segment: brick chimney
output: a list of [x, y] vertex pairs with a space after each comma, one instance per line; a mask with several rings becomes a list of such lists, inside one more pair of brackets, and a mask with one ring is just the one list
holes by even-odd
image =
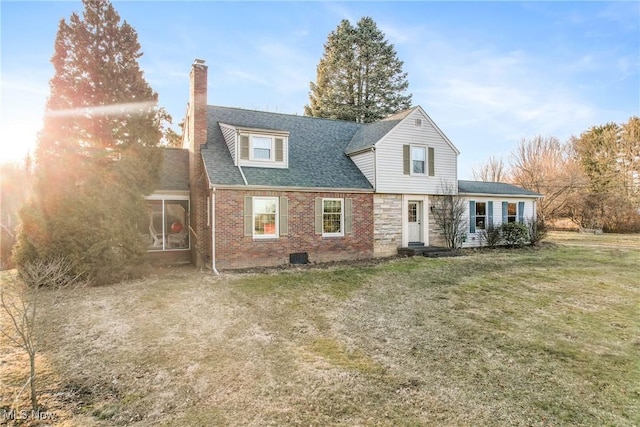
[[207, 265], [211, 254], [210, 230], [207, 225], [207, 198], [209, 194], [209, 186], [201, 154], [201, 148], [207, 141], [207, 67], [204, 60], [196, 59], [193, 64], [190, 74], [190, 83], [189, 102], [187, 114], [187, 124], [185, 145], [189, 152], [189, 174], [191, 206], [191, 258], [193, 263], [200, 267]]
[[200, 153], [200, 146], [206, 143], [207, 133], [207, 80], [208, 68], [205, 64], [205, 60], [195, 59], [190, 74], [189, 111], [188, 109], [189, 123], [189, 150], [194, 153]]

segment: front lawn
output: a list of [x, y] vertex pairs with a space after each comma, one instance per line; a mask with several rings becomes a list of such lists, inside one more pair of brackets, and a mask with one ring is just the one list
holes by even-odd
[[[163, 270], [146, 280], [70, 292], [59, 306], [46, 306], [43, 319], [55, 327], [40, 358], [42, 403], [66, 425], [164, 425], [168, 426], [255, 425], [636, 425], [640, 423], [640, 236], [625, 237], [623, 245], [596, 245], [598, 236], [572, 239], [561, 234], [550, 235], [558, 244], [546, 244], [540, 249], [468, 251], [464, 256], [443, 259], [407, 258], [367, 264], [275, 270], [259, 273], [224, 273], [218, 277], [186, 267]], [[0, 373], [7, 373], [0, 394], [0, 410], [8, 407], [28, 370], [15, 353], [1, 352]], [[18, 404], [28, 406], [26, 392]]]

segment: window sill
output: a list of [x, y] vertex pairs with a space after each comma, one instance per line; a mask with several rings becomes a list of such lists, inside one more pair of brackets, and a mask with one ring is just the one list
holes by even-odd
[[258, 242], [265, 242], [278, 241], [280, 237], [278, 236], [253, 236], [252, 239], [253, 241]]
[[166, 252], [183, 251], [187, 251], [191, 249], [189, 248], [168, 248], [168, 247], [164, 249], [160, 248], [156, 249], [147, 249], [146, 253], [161, 253]]

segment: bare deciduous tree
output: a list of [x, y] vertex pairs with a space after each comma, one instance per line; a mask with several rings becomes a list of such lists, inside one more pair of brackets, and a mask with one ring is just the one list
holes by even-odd
[[0, 307], [7, 316], [8, 324], [0, 323], [0, 334], [27, 353], [29, 358], [30, 375], [24, 386], [30, 384], [32, 410], [38, 411], [38, 405], [35, 378], [36, 374], [35, 357], [39, 350], [39, 345], [47, 330], [45, 324], [38, 321], [39, 308], [44, 292], [54, 292], [54, 303], [58, 298], [58, 292], [77, 283], [80, 276], [71, 276], [70, 273], [74, 270], [72, 264], [63, 258], [48, 260], [41, 259], [25, 264], [19, 278], [16, 274], [7, 273], [2, 279], [0, 290]]
[[441, 187], [440, 195], [432, 197], [431, 210], [435, 223], [440, 229], [442, 233], [447, 247], [453, 249], [460, 248], [466, 237], [467, 224], [466, 205], [465, 200], [459, 197], [455, 188], [442, 182]]
[[508, 181], [508, 172], [502, 159], [491, 156], [487, 161], [487, 162], [481, 165], [478, 170], [472, 167], [472, 175], [474, 180], [488, 182], [504, 182]]
[[573, 162], [567, 147], [554, 137], [547, 137], [537, 136], [531, 139], [522, 139], [517, 148], [512, 154], [511, 160], [512, 182], [524, 188], [545, 195], [538, 205], [537, 215], [540, 220], [544, 222], [565, 213], [569, 201], [578, 184], [581, 174], [578, 166]]

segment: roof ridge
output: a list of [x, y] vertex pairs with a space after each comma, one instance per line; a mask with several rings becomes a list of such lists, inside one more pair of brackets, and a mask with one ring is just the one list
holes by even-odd
[[368, 124], [372, 124], [377, 123], [382, 121], [393, 120], [394, 120], [400, 117], [405, 116], [405, 117], [411, 112], [417, 109], [420, 106], [415, 106], [395, 113], [391, 115], [379, 120], [375, 122], [368, 123]]
[[310, 116], [295, 114], [287, 113], [273, 112], [261, 110], [238, 107], [232, 107], [217, 105], [207, 105], [207, 107], [222, 108], [242, 111], [254, 113], [259, 113], [292, 117], [307, 119], [321, 120], [325, 121], [345, 123], [352, 123], [358, 125], [364, 126], [372, 123], [363, 123], [340, 119], [334, 119], [319, 117]]

